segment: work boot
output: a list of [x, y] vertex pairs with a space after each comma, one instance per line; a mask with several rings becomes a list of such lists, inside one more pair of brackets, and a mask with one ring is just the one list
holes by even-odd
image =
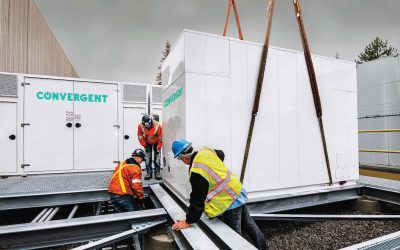
[[152, 177], [152, 173], [147, 173], [145, 177], [144, 176], [144, 180], [150, 180]]
[[162, 178], [160, 173], [155, 173], [155, 179], [158, 180], [162, 180]]

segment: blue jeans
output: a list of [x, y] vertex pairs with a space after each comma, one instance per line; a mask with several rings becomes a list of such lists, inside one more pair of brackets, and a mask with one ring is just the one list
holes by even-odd
[[114, 207], [116, 212], [120, 213], [121, 212], [129, 212], [136, 211], [140, 210], [140, 207], [136, 199], [131, 195], [118, 195], [110, 193], [110, 199]]
[[147, 174], [152, 174], [153, 172], [152, 166], [153, 160], [153, 151], [154, 153], [154, 172], [156, 173], [160, 173], [160, 163], [161, 153], [159, 152], [157, 152], [157, 145], [148, 145], [145, 149], [146, 155], [145, 159], [146, 169]]
[[251, 217], [247, 208], [246, 204], [242, 205], [242, 206], [232, 209], [225, 211], [219, 218], [223, 221], [231, 228], [236, 232], [241, 235], [242, 229], [242, 225], [248, 233], [252, 241], [254, 246], [258, 248], [263, 250], [268, 249], [265, 238], [260, 230], [254, 221]]

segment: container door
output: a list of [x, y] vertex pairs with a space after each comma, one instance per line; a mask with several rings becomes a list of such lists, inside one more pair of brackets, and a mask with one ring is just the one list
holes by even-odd
[[73, 129], [72, 125], [73, 119], [73, 82], [65, 80], [30, 78], [25, 78], [25, 82], [30, 84], [24, 86], [24, 120], [23, 124], [24, 141], [23, 145], [24, 151], [24, 164], [29, 164], [24, 169], [25, 172], [57, 171], [73, 170]]
[[115, 84], [111, 84], [84, 82], [75, 82], [74, 87], [74, 95], [75, 99], [74, 104], [74, 166], [75, 170], [80, 170], [113, 169], [115, 165], [114, 161], [118, 161], [118, 86]]
[[15, 173], [17, 172], [17, 146], [16, 141], [17, 113], [17, 103], [0, 102], [0, 117], [2, 118], [2, 122], [0, 122], [0, 174]]
[[124, 141], [123, 145], [124, 149], [124, 159], [129, 158], [133, 150], [137, 148], [142, 148], [138, 140], [137, 134], [138, 124], [142, 122], [141, 121], [142, 116], [146, 113], [146, 107], [131, 107], [127, 108], [124, 108], [124, 122], [123, 126], [124, 132]]

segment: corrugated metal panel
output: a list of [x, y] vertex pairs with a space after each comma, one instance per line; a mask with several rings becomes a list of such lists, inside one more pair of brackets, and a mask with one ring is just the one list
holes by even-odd
[[147, 101], [146, 92], [146, 86], [140, 86], [136, 85], [124, 84], [123, 87], [123, 101], [136, 102], [145, 102]]
[[152, 89], [152, 102], [155, 103], [162, 103], [162, 88], [154, 87]]
[[17, 97], [17, 82], [18, 80], [16, 75], [0, 74], [0, 96], [13, 96]]

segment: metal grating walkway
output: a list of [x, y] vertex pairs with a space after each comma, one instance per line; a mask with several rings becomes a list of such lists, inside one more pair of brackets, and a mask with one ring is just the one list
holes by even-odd
[[[14, 197], [31, 195], [46, 194], [68, 193], [92, 191], [107, 190], [112, 171], [108, 171], [106, 172], [85, 173], [63, 174], [57, 174], [37, 176], [19, 177], [12, 177], [5, 179], [0, 179], [0, 197]], [[149, 181], [143, 181], [143, 186], [147, 186], [151, 184], [163, 182], [152, 179]]]

